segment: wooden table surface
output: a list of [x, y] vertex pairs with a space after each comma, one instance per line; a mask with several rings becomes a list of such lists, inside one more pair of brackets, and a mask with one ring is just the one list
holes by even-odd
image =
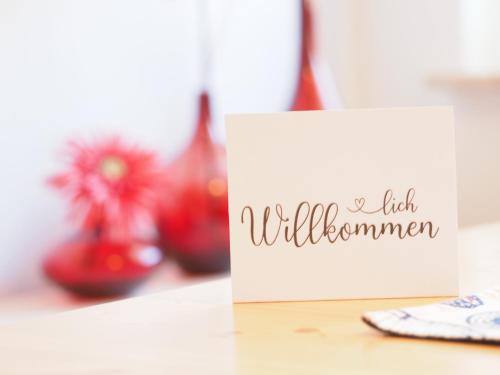
[[[500, 346], [412, 339], [384, 336], [362, 323], [359, 316], [365, 311], [394, 308], [433, 302], [441, 299], [403, 299], [246, 304], [232, 305], [229, 278], [198, 285], [52, 315], [30, 320], [0, 324], [0, 375], [25, 374], [67, 375], [172, 374], [342, 374], [416, 374], [421, 375], [444, 374], [500, 374]], [[459, 239], [461, 285], [463, 292], [500, 283], [500, 223], [463, 230]]]
[[229, 278], [143, 297], [138, 297], [26, 321], [0, 325], [0, 374], [19, 374], [87, 374], [218, 374], [388, 374], [500, 374], [500, 346], [494, 346], [409, 339], [384, 336], [360, 322], [361, 313], [368, 310], [391, 308], [436, 301], [431, 299], [340, 301], [285, 303], [231, 304]]

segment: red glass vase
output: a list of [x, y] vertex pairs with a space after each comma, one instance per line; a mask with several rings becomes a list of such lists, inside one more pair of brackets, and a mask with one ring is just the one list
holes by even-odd
[[210, 118], [209, 96], [204, 91], [199, 98], [199, 107], [197, 125], [192, 141], [187, 148], [167, 169], [166, 177], [168, 181], [167, 186], [168, 190], [158, 220], [158, 229], [162, 246], [166, 253], [174, 257], [186, 271], [198, 273], [206, 273], [226, 271], [229, 267], [229, 233], [225, 150], [223, 146], [213, 142], [209, 134]]
[[313, 57], [314, 59], [314, 38], [313, 33], [314, 29], [311, 9], [308, 0], [302, 0], [301, 5], [301, 17], [302, 21], [301, 28], [301, 38], [300, 61], [299, 72], [293, 100], [290, 109], [294, 111], [307, 110], [319, 110], [324, 109], [323, 105], [314, 74]]
[[127, 294], [147, 279], [153, 269], [159, 264], [162, 257], [161, 251], [156, 247], [148, 243], [134, 240], [126, 241], [118, 241], [107, 238], [95, 232], [81, 234], [54, 249], [45, 260], [43, 266], [46, 275], [54, 282], [69, 291], [82, 296], [93, 297], [106, 297]]

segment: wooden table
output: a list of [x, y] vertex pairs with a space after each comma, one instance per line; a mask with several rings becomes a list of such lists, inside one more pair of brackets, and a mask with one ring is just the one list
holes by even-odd
[[[203, 284], [86, 308], [39, 318], [0, 325], [0, 374], [10, 375], [23, 374], [69, 375], [170, 374], [308, 374], [416, 374], [421, 375], [444, 374], [500, 374], [500, 346], [420, 340], [384, 336], [363, 324], [359, 318], [364, 311], [392, 308], [434, 302], [440, 299], [416, 299], [243, 304], [231, 305], [229, 278]], [[490, 286], [500, 281], [500, 223], [463, 230], [460, 235], [459, 244], [461, 284], [464, 291]]]
[[[91, 306], [100, 303], [115, 301], [124, 297], [88, 298], [80, 298], [68, 293], [64, 290], [56, 285], [47, 281], [41, 285], [36, 289], [13, 294], [0, 296], [0, 324], [23, 319], [30, 319], [73, 309]], [[224, 275], [199, 275], [187, 274], [173, 261], [167, 260], [160, 266], [146, 282], [133, 291], [129, 297], [136, 296], [174, 289], [199, 283], [219, 279]]]
[[387, 337], [369, 328], [360, 321], [360, 314], [367, 310], [391, 308], [436, 301], [436, 299], [343, 301], [289, 303], [231, 304], [229, 278], [191, 287], [105, 304], [32, 320], [0, 325], [0, 374], [27, 374], [67, 375], [74, 374], [269, 374], [388, 374], [500, 374], [500, 347], [483, 345], [454, 343]]

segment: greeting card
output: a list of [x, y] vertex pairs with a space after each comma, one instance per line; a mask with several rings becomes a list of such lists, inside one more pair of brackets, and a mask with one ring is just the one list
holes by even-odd
[[295, 112], [264, 114], [235, 114], [226, 116], [228, 163], [231, 265], [234, 302], [406, 297], [455, 295], [457, 291], [457, 219], [453, 111], [447, 107], [409, 108]]

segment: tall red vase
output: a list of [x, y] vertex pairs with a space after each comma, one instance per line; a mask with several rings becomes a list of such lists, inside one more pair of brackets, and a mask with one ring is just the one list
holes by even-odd
[[290, 109], [294, 111], [307, 110], [319, 110], [324, 109], [323, 105], [314, 74], [313, 64], [314, 50], [314, 38], [313, 34], [314, 28], [311, 8], [308, 0], [302, 0], [301, 7], [301, 17], [302, 21], [301, 28], [301, 38], [300, 61], [299, 72], [294, 97]]
[[229, 269], [229, 232], [225, 151], [224, 147], [213, 142], [209, 134], [210, 117], [209, 95], [204, 91], [199, 98], [198, 120], [193, 138], [186, 150], [167, 168], [167, 177], [168, 181], [166, 195], [158, 220], [158, 229], [162, 246], [167, 254], [174, 257], [184, 269], [190, 272], [203, 273], [220, 272]]

